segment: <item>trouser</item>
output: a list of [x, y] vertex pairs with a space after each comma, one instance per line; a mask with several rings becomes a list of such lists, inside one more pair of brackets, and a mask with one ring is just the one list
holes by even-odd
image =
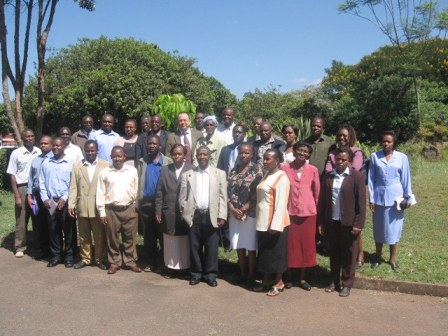
[[73, 252], [73, 223], [68, 216], [67, 204], [61, 209], [56, 209], [52, 215], [47, 208], [47, 218], [49, 225], [50, 250], [52, 255], [52, 260], [60, 260], [64, 259], [65, 262], [73, 262], [74, 257]]
[[351, 232], [353, 226], [343, 226], [340, 221], [333, 221], [333, 225], [325, 227], [326, 229], [329, 245], [331, 275], [334, 283], [339, 286], [340, 281], [342, 286], [352, 288], [355, 278], [356, 260], [359, 248], [359, 235], [353, 235]]
[[50, 255], [51, 253], [49, 244], [49, 232], [48, 215], [45, 207], [40, 196], [40, 192], [33, 192], [33, 195], [39, 209], [37, 214], [30, 213], [34, 220], [36, 231], [33, 231], [33, 236], [34, 244], [37, 249], [41, 251], [43, 255]]
[[[27, 194], [27, 184], [18, 184], [17, 187], [20, 197], [22, 205], [20, 207], [16, 205], [15, 208], [15, 217], [16, 221], [14, 246], [16, 252], [22, 252], [26, 250], [27, 246], [27, 224], [31, 215], [31, 210], [28, 204], [26, 196]], [[33, 237], [38, 234], [37, 230], [35, 227], [35, 222], [33, 218], [32, 219]]]
[[[99, 218], [77, 217], [78, 225], [80, 249], [80, 255], [83, 262], [87, 264], [91, 264], [92, 262], [96, 264], [104, 263], [106, 260], [106, 240], [105, 227], [102, 223]], [[93, 241], [95, 246], [92, 250], [92, 234], [93, 236]]]
[[189, 231], [190, 243], [190, 271], [192, 279], [198, 279], [202, 278], [207, 281], [212, 281], [216, 279], [218, 271], [218, 256], [219, 238], [218, 229], [212, 226], [209, 213], [204, 213], [202, 214], [198, 211], [196, 211], [193, 218], [193, 224]]
[[[115, 210], [111, 207], [106, 206], [106, 215], [107, 223], [105, 228], [107, 244], [107, 255], [109, 264], [116, 267], [119, 267], [123, 265], [128, 266], [134, 266], [137, 259], [136, 245], [137, 237], [137, 228], [138, 224], [137, 219], [137, 212], [134, 204], [132, 204], [125, 209]], [[119, 238], [119, 234], [121, 234], [122, 241], [124, 249], [121, 255], [119, 244], [120, 244]]]
[[155, 216], [155, 207], [154, 198], [144, 198], [140, 201], [140, 214], [144, 230], [143, 234], [144, 240], [144, 252], [147, 258], [149, 265], [156, 267], [160, 267], [164, 265], [163, 248], [163, 235], [162, 228], [161, 224], [156, 221]]

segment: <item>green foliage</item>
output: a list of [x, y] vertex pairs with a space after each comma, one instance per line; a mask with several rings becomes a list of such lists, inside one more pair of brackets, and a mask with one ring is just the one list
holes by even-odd
[[0, 172], [1, 176], [0, 181], [0, 189], [7, 189], [5, 188], [10, 185], [7, 182], [8, 174], [6, 173], [8, 161], [8, 149], [4, 148], [0, 148]]
[[177, 93], [179, 94], [167, 95], [160, 95], [155, 101], [152, 107], [153, 114], [160, 114], [163, 120], [164, 124], [166, 128], [172, 128], [172, 125], [175, 125], [175, 121], [179, 113], [183, 112], [187, 112], [192, 119], [192, 114], [196, 113], [196, 105], [191, 101], [186, 99], [184, 95]]
[[281, 94], [276, 87], [271, 86], [264, 90], [256, 89], [252, 92], [245, 93], [242, 100], [238, 103], [238, 116], [240, 120], [247, 125], [252, 125], [253, 120], [256, 116], [260, 116], [264, 117], [272, 124], [274, 132], [280, 133], [283, 125], [290, 124], [297, 125], [302, 132], [308, 132], [305, 129], [307, 121], [302, 116], [298, 108], [303, 104], [303, 99], [292, 93]]
[[[44, 133], [51, 132], [63, 125], [75, 129], [79, 126], [81, 117], [86, 114], [92, 115], [97, 122], [106, 110], [113, 115], [120, 126], [128, 118], [138, 118], [143, 115], [155, 113], [152, 109], [155, 99], [162, 94], [182, 93], [202, 110], [212, 114], [221, 110], [224, 106], [235, 104], [236, 100], [235, 96], [214, 78], [205, 76], [195, 65], [195, 59], [163, 51], [156, 45], [132, 39], [110, 39], [103, 37], [97, 39], [82, 39], [76, 44], [60, 50], [47, 60], [47, 87], [46, 108], [47, 112], [44, 124]], [[34, 123], [34, 112], [37, 107], [35, 77], [27, 87], [24, 103], [29, 124]]]

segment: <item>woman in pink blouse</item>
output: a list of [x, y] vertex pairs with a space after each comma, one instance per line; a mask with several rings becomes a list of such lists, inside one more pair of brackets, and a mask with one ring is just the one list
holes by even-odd
[[295, 159], [293, 162], [282, 165], [281, 169], [287, 174], [290, 184], [290, 188], [288, 204], [288, 210], [291, 224], [289, 228], [287, 244], [287, 260], [288, 268], [285, 285], [286, 289], [292, 287], [291, 269], [300, 269], [298, 286], [305, 290], [310, 291], [311, 287], [305, 278], [306, 268], [317, 266], [316, 255], [316, 246], [315, 241], [316, 227], [317, 205], [320, 188], [319, 172], [316, 167], [307, 163], [307, 161], [312, 152], [312, 146], [304, 142], [298, 142], [293, 145], [293, 152]]

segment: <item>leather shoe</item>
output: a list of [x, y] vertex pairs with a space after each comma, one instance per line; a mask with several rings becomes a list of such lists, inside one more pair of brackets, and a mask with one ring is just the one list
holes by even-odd
[[96, 266], [102, 270], [107, 270], [107, 267], [104, 263], [100, 263]]
[[70, 268], [74, 267], [74, 265], [73, 261], [65, 261], [65, 263], [64, 263], [66, 268]]
[[139, 273], [143, 271], [142, 270], [138, 265], [133, 265], [128, 268], [133, 272]]
[[207, 283], [210, 287], [217, 287], [218, 284], [216, 280], [208, 280]]
[[50, 260], [47, 265], [47, 267], [54, 267], [58, 265], [59, 264], [59, 260]]
[[74, 269], [80, 269], [85, 267], [89, 265], [88, 264], [82, 261], [79, 262], [75, 264], [74, 265]]
[[307, 291], [311, 291], [312, 287], [311, 286], [307, 281], [303, 280], [302, 279], [299, 283], [299, 287]]
[[119, 267], [114, 266], [110, 266], [107, 272], [107, 274], [110, 274], [111, 275], [116, 273], [119, 269]]
[[348, 287], [342, 287], [340, 292], [339, 295], [341, 297], [348, 297], [350, 294], [350, 288]]
[[189, 281], [189, 285], [192, 286], [199, 284], [200, 280], [195, 278], [193, 278]]
[[293, 286], [293, 284], [290, 280], [289, 282], [285, 282], [284, 287], [286, 289], [291, 289]]

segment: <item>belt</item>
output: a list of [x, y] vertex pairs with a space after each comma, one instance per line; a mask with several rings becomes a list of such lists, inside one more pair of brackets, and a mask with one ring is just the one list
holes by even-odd
[[105, 207], [106, 209], [114, 211], [123, 211], [129, 208], [133, 203], [129, 203], [131, 204], [124, 205], [120, 205], [106, 204]]
[[18, 186], [16, 187], [21, 187], [26, 186], [29, 184], [27, 183], [21, 183], [16, 185]]
[[201, 215], [205, 215], [209, 214], [209, 209], [196, 209], [195, 211]]

